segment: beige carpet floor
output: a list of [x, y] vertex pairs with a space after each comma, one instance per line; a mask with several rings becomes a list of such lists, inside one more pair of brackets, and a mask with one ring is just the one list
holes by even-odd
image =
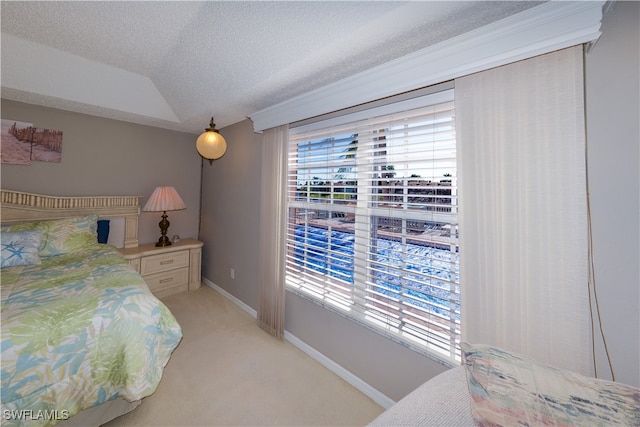
[[289, 343], [275, 339], [257, 327], [255, 319], [213, 289], [203, 286], [200, 290], [182, 293], [165, 298], [163, 302], [167, 305], [183, 328], [183, 339], [169, 361], [158, 389], [135, 410], [104, 425], [110, 427], [133, 426], [358, 426], [367, 424], [383, 411], [382, 407], [342, 379]]

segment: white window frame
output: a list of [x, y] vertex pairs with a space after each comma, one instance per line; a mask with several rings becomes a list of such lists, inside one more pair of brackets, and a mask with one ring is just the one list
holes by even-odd
[[[450, 318], [445, 322], [449, 336], [420, 340], [406, 331], [413, 326], [402, 319], [383, 321], [381, 315], [371, 316], [377, 311], [369, 308], [380, 301], [371, 298], [373, 287], [378, 286], [371, 281], [372, 273], [371, 260], [372, 229], [378, 234], [378, 227], [372, 228], [371, 220], [375, 217], [396, 217], [402, 224], [402, 233], [398, 234], [402, 248], [406, 247], [408, 220], [416, 220], [416, 211], [408, 209], [408, 190], [402, 190], [402, 209], [377, 206], [380, 196], [372, 191], [376, 186], [367, 184], [372, 181], [372, 162], [380, 160], [372, 155], [355, 156], [355, 178], [358, 183], [356, 205], [334, 204], [333, 181], [330, 181], [331, 196], [326, 204], [312, 202], [310, 197], [305, 200], [299, 200], [296, 170], [297, 142], [292, 142], [289, 151], [290, 156], [288, 209], [290, 220], [288, 228], [286, 281], [288, 290], [384, 335], [397, 342], [449, 366], [453, 366], [460, 363], [460, 322], [459, 318], [460, 306], [452, 302], [457, 295], [459, 301], [460, 286], [458, 277], [450, 280], [449, 291]], [[329, 223], [335, 213], [342, 215], [355, 215], [354, 238], [353, 286], [345, 282], [335, 285], [336, 279], [326, 280], [323, 274], [308, 268], [294, 266], [294, 248], [306, 247], [306, 240], [296, 246], [293, 230], [299, 221], [292, 212], [307, 213], [314, 210], [328, 212], [327, 235], [331, 236], [332, 227]], [[297, 135], [312, 135], [316, 130], [321, 131], [330, 127], [335, 137], [351, 134], [352, 123], [440, 104], [453, 103], [453, 89], [443, 91], [384, 105], [296, 127], [292, 125], [290, 131], [290, 141], [295, 141]], [[457, 195], [454, 175], [451, 187], [451, 213], [442, 214], [435, 210], [421, 211], [420, 218], [426, 222], [446, 222], [450, 228], [449, 247], [456, 257], [455, 266], [451, 262], [452, 278], [458, 269], [457, 253]], [[402, 284], [402, 296], [396, 301], [402, 318], [413, 308], [406, 306], [406, 290]], [[424, 329], [419, 335], [425, 337], [434, 332]], [[380, 154], [387, 154], [386, 142]], [[326, 260], [329, 264], [331, 258], [329, 250]], [[404, 177], [404, 189], [409, 179]], [[331, 237], [327, 237], [327, 245], [331, 244]], [[313, 193], [309, 185], [307, 189], [308, 194]], [[391, 200], [396, 197], [394, 192], [394, 196], [386, 196]], [[452, 132], [455, 138], [455, 127]], [[413, 312], [415, 319], [416, 308]]]

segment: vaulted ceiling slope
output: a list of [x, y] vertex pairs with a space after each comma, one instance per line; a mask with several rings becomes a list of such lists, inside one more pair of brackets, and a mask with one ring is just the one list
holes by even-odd
[[2, 98], [192, 133], [200, 133], [214, 114], [218, 128], [238, 122], [258, 111], [371, 68], [537, 6], [541, 2], [481, 1], [282, 1], [122, 2], [100, 1], [2, 1], [1, 6], [1, 80]]

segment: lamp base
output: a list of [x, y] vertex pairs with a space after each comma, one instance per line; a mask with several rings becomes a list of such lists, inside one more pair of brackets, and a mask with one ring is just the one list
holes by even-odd
[[166, 211], [164, 211], [162, 216], [162, 220], [158, 223], [161, 230], [161, 236], [158, 241], [155, 245], [157, 247], [161, 247], [168, 246], [172, 244], [168, 237], [167, 238], [167, 233], [170, 223], [167, 219]]
[[167, 236], [162, 236], [155, 245], [157, 247], [162, 247], [172, 245], [172, 243], [168, 238]]

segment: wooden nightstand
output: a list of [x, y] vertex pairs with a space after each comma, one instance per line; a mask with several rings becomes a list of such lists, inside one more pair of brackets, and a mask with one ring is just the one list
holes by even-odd
[[166, 247], [156, 247], [154, 243], [142, 245], [137, 247], [120, 249], [124, 257], [142, 276], [155, 296], [162, 298], [182, 291], [199, 289], [201, 285], [201, 255], [203, 242], [195, 239], [184, 239], [179, 242]]

